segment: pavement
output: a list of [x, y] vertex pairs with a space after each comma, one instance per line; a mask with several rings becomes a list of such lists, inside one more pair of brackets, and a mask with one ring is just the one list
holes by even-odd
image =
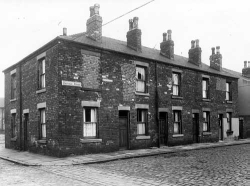
[[173, 153], [195, 150], [220, 147], [245, 144], [250, 144], [250, 139], [243, 139], [232, 141], [220, 141], [216, 143], [198, 143], [187, 145], [175, 146], [173, 147], [163, 146], [159, 148], [155, 148], [134, 150], [125, 150], [108, 153], [94, 154], [82, 155], [78, 155], [61, 158], [54, 157], [37, 154], [26, 151], [21, 151], [10, 149], [6, 149], [4, 146], [4, 135], [0, 133], [0, 158], [12, 162], [26, 166], [61, 166], [74, 165], [87, 164], [100, 163], [117, 160], [134, 158], [150, 156], [162, 154], [166, 154]]

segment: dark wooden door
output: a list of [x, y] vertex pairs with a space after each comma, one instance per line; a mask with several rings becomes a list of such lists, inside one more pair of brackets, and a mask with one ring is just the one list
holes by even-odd
[[119, 111], [119, 145], [120, 149], [127, 149], [128, 147], [128, 112], [126, 111]]
[[199, 143], [199, 114], [198, 113], [194, 113], [193, 116], [193, 142], [195, 143]]
[[239, 138], [242, 139], [243, 139], [243, 126], [244, 122], [243, 118], [240, 118], [239, 123]]
[[24, 139], [23, 144], [23, 150], [26, 151], [28, 150], [28, 139], [27, 141], [28, 137], [28, 128], [29, 116], [30, 115], [26, 114], [24, 116], [24, 134], [23, 141]]
[[168, 116], [166, 112], [160, 112], [159, 115], [159, 125], [160, 129], [159, 127], [160, 141], [160, 145], [167, 145], [168, 137], [168, 118], [167, 118]]
[[219, 114], [218, 117], [218, 124], [219, 126], [218, 125], [219, 129], [219, 140], [223, 140], [223, 114]]

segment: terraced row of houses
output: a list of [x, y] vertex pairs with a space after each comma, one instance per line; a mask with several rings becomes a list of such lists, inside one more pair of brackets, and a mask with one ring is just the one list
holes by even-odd
[[90, 17], [87, 21], [87, 27], [86, 32], [68, 36], [66, 28], [62, 34], [17, 63], [4, 70], [5, 76], [5, 98], [6, 148], [23, 150], [61, 157], [73, 154], [80, 154], [108, 152], [124, 149], [134, 149], [207, 142], [217, 142], [221, 140], [234, 140], [247, 135], [239, 121], [238, 92], [238, 86], [239, 76], [222, 67], [222, 55], [220, 51], [220, 47], [212, 48], [209, 65], [202, 63], [201, 58], [202, 51], [198, 40], [192, 40], [188, 58], [180, 56], [174, 54], [174, 43], [171, 29], [163, 34], [163, 39], [160, 45], [160, 50], [148, 48], [141, 45], [142, 33], [138, 25], [139, 19], [135, 17], [129, 21], [129, 28], [126, 42], [102, 36], [102, 18], [99, 14], [99, 5], [90, 6]]

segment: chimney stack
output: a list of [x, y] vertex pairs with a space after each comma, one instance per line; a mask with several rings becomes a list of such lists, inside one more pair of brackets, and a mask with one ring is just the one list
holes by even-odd
[[170, 30], [168, 30], [167, 33], [163, 33], [163, 42], [160, 43], [160, 47], [161, 49], [160, 54], [168, 58], [169, 59], [174, 59], [174, 41], [172, 39], [172, 31]]
[[99, 4], [95, 4], [95, 5], [90, 7], [90, 17], [87, 21], [86, 25], [87, 27], [86, 36], [96, 41], [97, 41], [101, 42], [102, 38], [102, 18], [99, 14], [99, 10], [100, 6]]
[[67, 28], [63, 28], [63, 36], [67, 36]]
[[129, 20], [129, 31], [127, 33], [127, 46], [132, 49], [136, 51], [142, 52], [141, 51], [141, 34], [142, 34], [140, 29], [138, 27], [138, 17], [134, 17], [134, 18]]
[[222, 67], [222, 55], [220, 53], [220, 46], [216, 46], [216, 55], [214, 51], [215, 49], [213, 46], [212, 51], [212, 55], [210, 57], [210, 68], [212, 68], [216, 70], [221, 71]]
[[189, 49], [189, 62], [197, 66], [200, 66], [201, 64], [201, 53], [202, 51], [200, 46], [199, 45], [199, 41], [197, 38], [196, 40], [192, 40], [191, 43], [191, 49]]
[[244, 68], [242, 70], [242, 75], [245, 77], [250, 78], [250, 61], [246, 62], [248, 61], [244, 61]]

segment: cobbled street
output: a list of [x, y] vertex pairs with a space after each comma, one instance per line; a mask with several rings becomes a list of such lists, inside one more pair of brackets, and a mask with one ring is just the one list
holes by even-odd
[[92, 185], [96, 186], [103, 185], [113, 186], [122, 185], [139, 185], [143, 186], [150, 185], [215, 185], [241, 185], [250, 186], [250, 144], [244, 145], [240, 145], [189, 151], [185, 152], [168, 154], [148, 157], [144, 157], [90, 165], [60, 166], [27, 167], [19, 165], [0, 159], [0, 185], [16, 185], [27, 186], [58, 185], [62, 186], [71, 185]]

